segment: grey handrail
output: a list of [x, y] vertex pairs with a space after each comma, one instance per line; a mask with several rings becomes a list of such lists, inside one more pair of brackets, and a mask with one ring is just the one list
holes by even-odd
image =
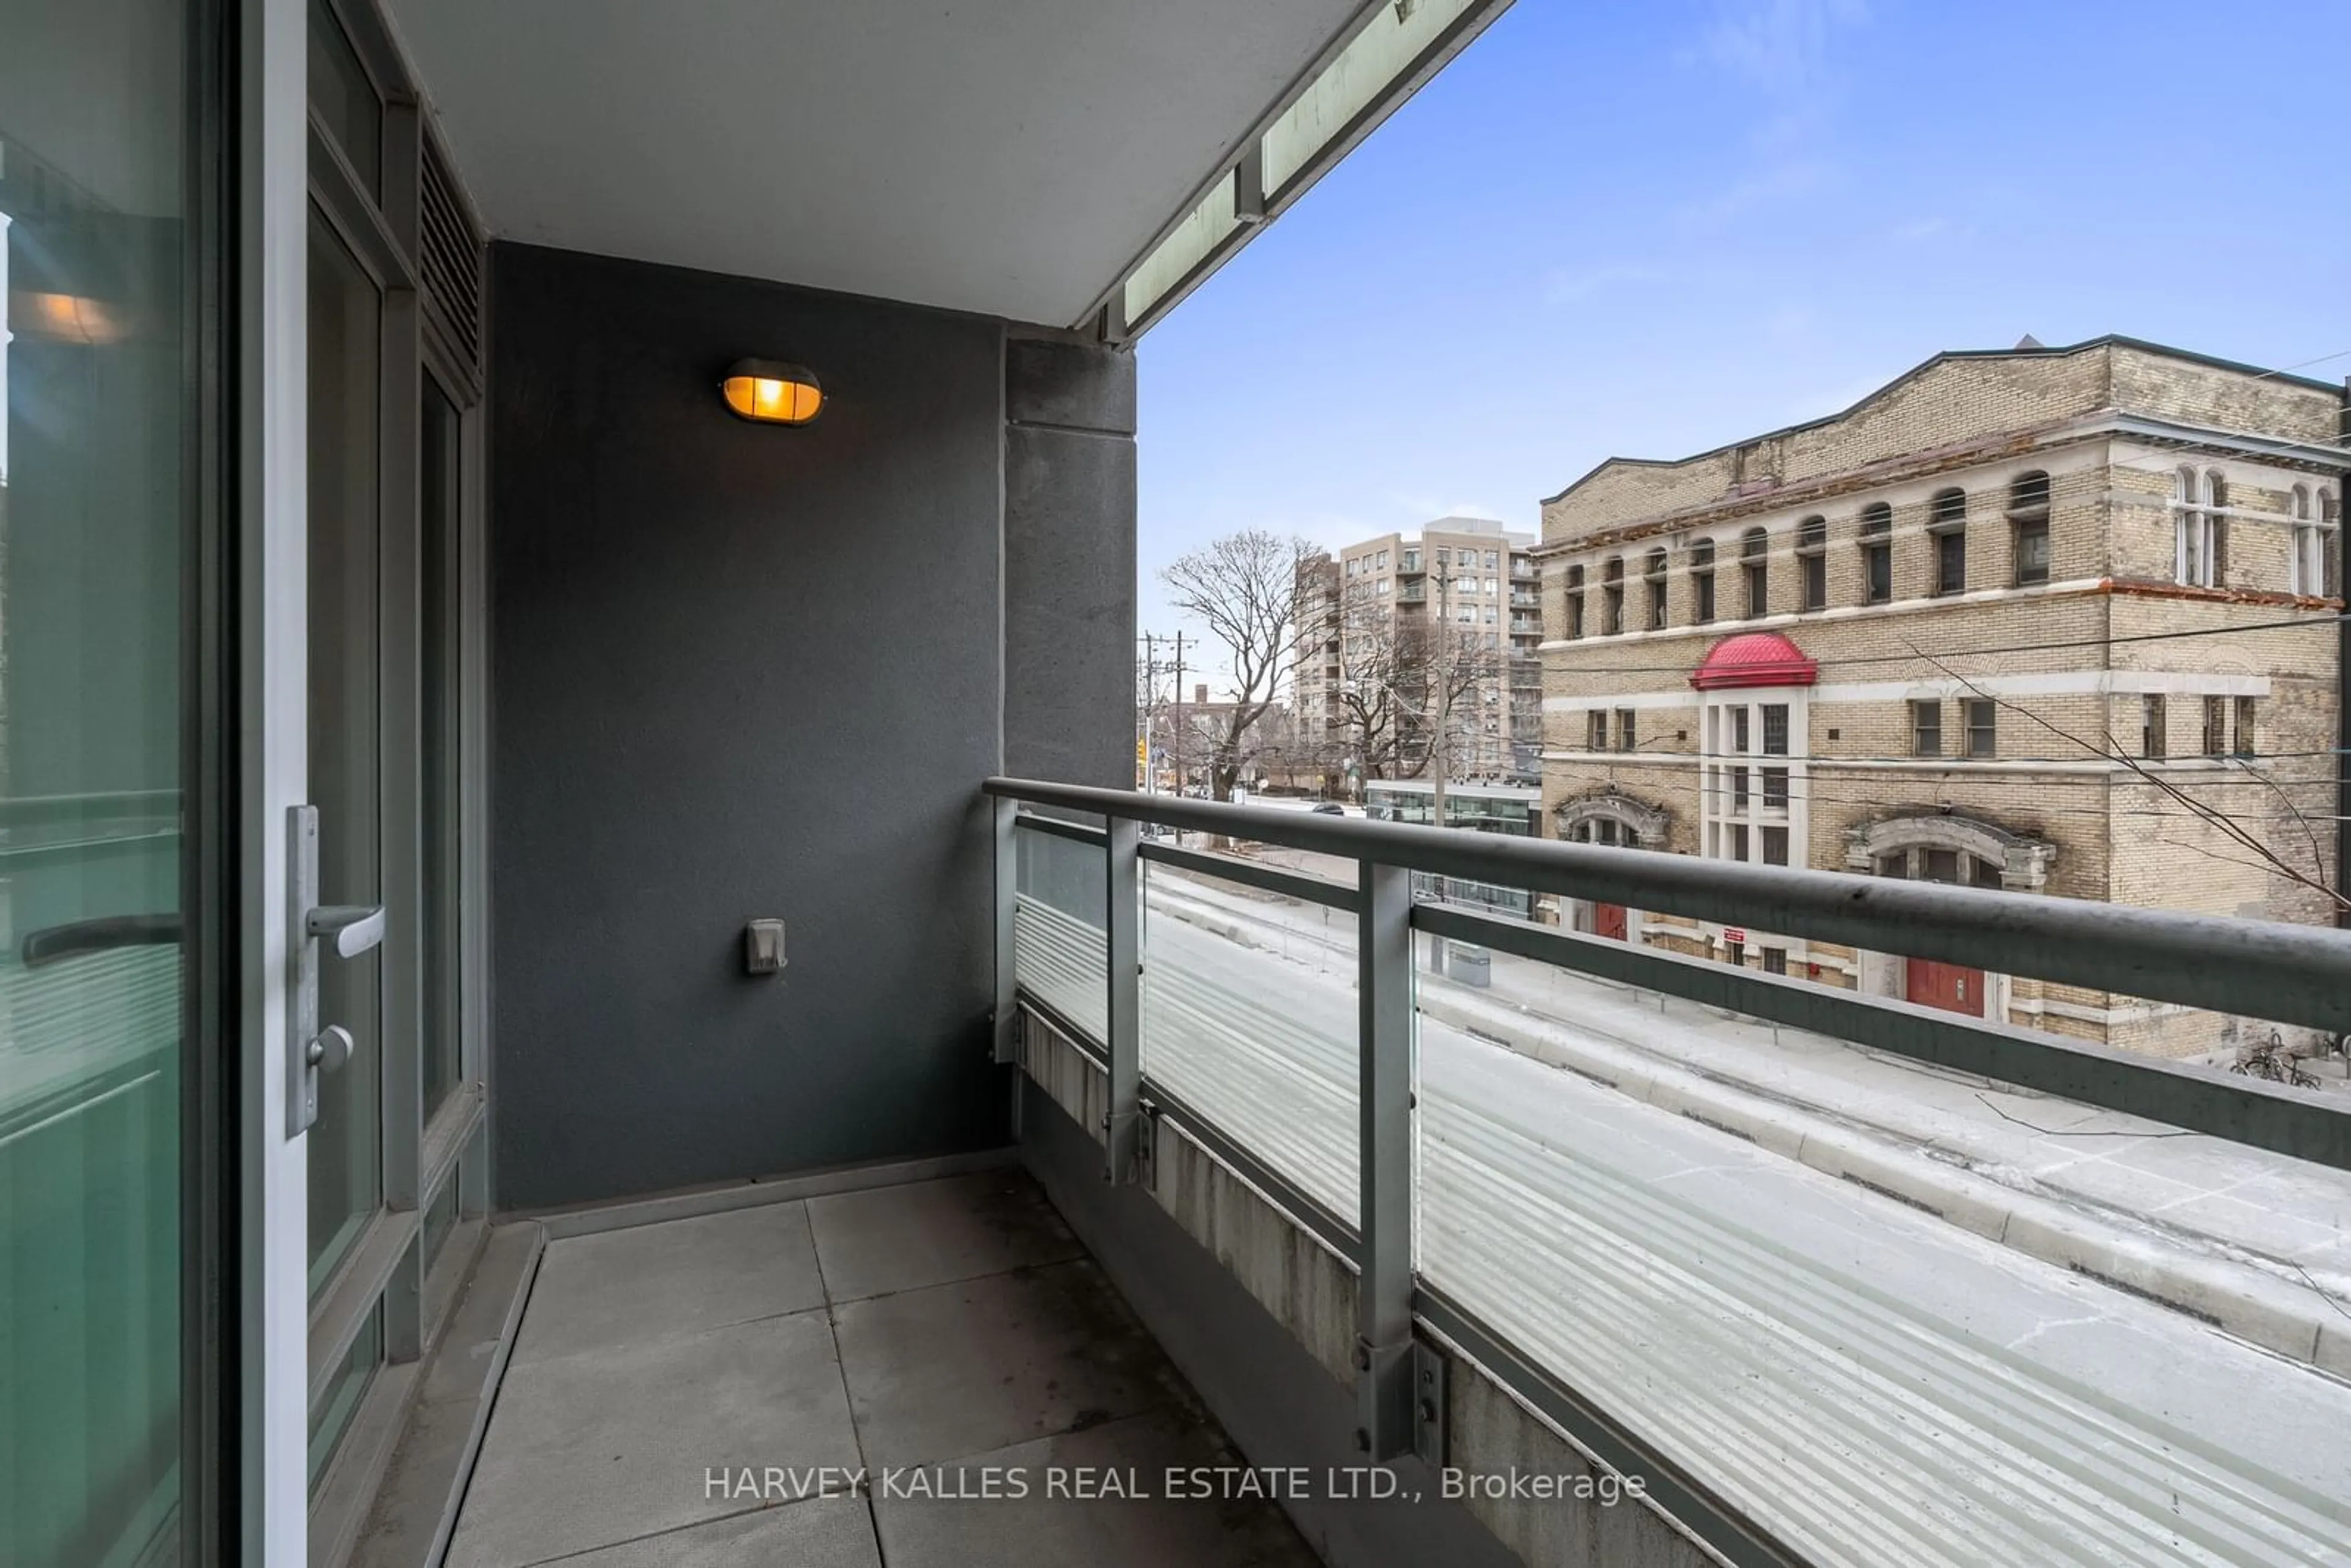
[[1691, 856], [1353, 819], [1010, 778], [989, 778], [983, 787], [990, 796], [1114, 818], [1154, 822], [1372, 862], [1947, 962], [2330, 1031], [2351, 1030], [2351, 932], [1844, 873], [1754, 865]]

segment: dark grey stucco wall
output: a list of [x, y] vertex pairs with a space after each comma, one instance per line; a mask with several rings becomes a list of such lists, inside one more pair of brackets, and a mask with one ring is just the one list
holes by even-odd
[[1005, 520], [1006, 624], [1005, 768], [1012, 776], [1131, 789], [1134, 780], [1134, 668], [1135, 625], [1135, 361], [1133, 353], [1061, 339], [1025, 339], [1016, 334], [1008, 344]]
[[[501, 1207], [533, 1207], [870, 1158], [914, 1155], [1003, 1141], [1008, 1095], [987, 1055], [992, 936], [989, 840], [976, 789], [1001, 757], [1005, 358], [1000, 323], [679, 270], [503, 244], [493, 250], [491, 465], [496, 1155]], [[796, 360], [818, 371], [831, 396], [821, 419], [801, 430], [751, 425], [730, 417], [715, 390], [722, 368], [747, 354]], [[762, 915], [787, 920], [789, 967], [778, 980], [741, 974], [741, 927]], [[1131, 456], [1124, 512], [1087, 572], [1133, 580]], [[1116, 709], [1058, 718], [1131, 746]]]

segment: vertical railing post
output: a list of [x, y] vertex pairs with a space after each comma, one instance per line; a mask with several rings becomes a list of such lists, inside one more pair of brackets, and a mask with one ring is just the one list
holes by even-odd
[[1019, 802], [1009, 797], [993, 798], [995, 888], [995, 985], [993, 1061], [1013, 1063], [1019, 1057], [1015, 919], [1018, 891], [1018, 848], [1015, 831]]
[[1106, 1179], [1114, 1186], [1134, 1181], [1138, 1152], [1140, 965], [1139, 960], [1139, 824], [1132, 819], [1106, 818], [1105, 843], [1108, 1056], [1108, 1104], [1105, 1125]]
[[1412, 1358], [1411, 1158], [1412, 1150], [1411, 1056], [1413, 957], [1410, 873], [1402, 867], [1359, 862], [1359, 1226], [1361, 1255], [1357, 1305], [1358, 1448], [1378, 1463], [1414, 1448]]

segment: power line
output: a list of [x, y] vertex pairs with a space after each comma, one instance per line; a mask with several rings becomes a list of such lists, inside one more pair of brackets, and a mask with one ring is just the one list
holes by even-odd
[[[1821, 788], [1816, 775], [1790, 780], [1790, 799], [1891, 809], [1906, 803], [1896, 789], [1868, 795]], [[2201, 813], [2124, 805], [2104, 807], [2027, 805], [2010, 809], [2022, 817], [2051, 812], [2106, 818], [2177, 817], [2197, 821], [2210, 820]], [[2332, 777], [2277, 781], [2241, 776], [2228, 779], [2189, 780], [2190, 787], [2225, 786], [2239, 789], [2258, 789], [2265, 797], [2275, 788], [2335, 788]], [[2094, 789], [2164, 788], [2125, 771], [2108, 779], [2034, 779], [2035, 793], [2053, 785]], [[2283, 810], [2273, 808], [2269, 813], [2283, 821], [2325, 821], [2347, 820], [2328, 812], [2306, 811], [2288, 801]], [[2247, 806], [2209, 807], [2213, 815], [2255, 815]], [[1916, 791], [1922, 795], [1938, 795], [1955, 779], [1936, 780], [1938, 789]], [[1761, 780], [1750, 782], [1750, 796], [1760, 798], [1763, 792]], [[1998, 781], [1999, 775], [1983, 776], [1986, 782]], [[1691, 791], [1704, 798], [1704, 785]], [[1728, 789], [1717, 789], [1717, 795], [1731, 795]]]
[[[2185, 794], [2220, 789], [2257, 792], [2262, 799], [2294, 790], [2334, 790], [2336, 781], [2331, 777], [2283, 780], [2268, 780], [2241, 777], [2237, 779], [2157, 782], [2119, 773], [2110, 779], [2042, 779], [2032, 780], [2034, 794], [2054, 788], [2096, 790], [2128, 789], [2175, 789]], [[1988, 776], [1979, 781], [1948, 777], [1913, 786], [1896, 784], [1878, 794], [1840, 796], [1834, 789], [1821, 789], [1820, 775], [1808, 775], [1802, 788], [1792, 788], [1792, 793], [1817, 800], [1841, 799], [1852, 803], [1885, 803], [1902, 794], [1944, 796], [1954, 792], [1954, 786], [2001, 782], [2003, 776]], [[2126, 803], [2111, 807], [2112, 814], [2126, 816], [2137, 814], [2145, 809]], [[2250, 808], [2239, 804], [2211, 810], [2244, 810]], [[1750, 789], [1760, 794], [1761, 785], [1755, 783]]]
[[2247, 379], [2253, 380], [2268, 379], [2286, 374], [2306, 368], [2311, 365], [2326, 362], [2337, 359], [2351, 358], [2351, 349], [2346, 349], [2294, 363], [2258, 372]]
[[[2014, 810], [2013, 816], [2028, 819], [2050, 815], [2128, 821], [2165, 819], [2210, 823], [2211, 817], [2199, 812], [2158, 809], [2102, 809], [2086, 806], [2036, 804]], [[1791, 800], [1873, 808], [1882, 811], [1892, 811], [1911, 802], [1885, 796], [1849, 795], [1815, 789], [1792, 790]], [[2338, 822], [2351, 820], [2330, 812], [2305, 811], [2295, 809], [2272, 812], [2275, 824]], [[2213, 809], [2212, 815], [2239, 819], [2250, 813]], [[1750, 821], [1727, 825], [1773, 827], [1788, 825], [1781, 822]], [[2273, 825], [2266, 820], [2258, 825]]]
[[[2272, 630], [2335, 626], [2351, 618], [2351, 612], [2329, 612], [2301, 616], [2294, 619], [2231, 625], [1954, 650], [1919, 650], [1890, 654], [1838, 656], [1816, 660], [1818, 666], [1836, 666], [1930, 662], [1938, 660], [2178, 640], [2193, 637], [2241, 634]], [[1690, 674], [1692, 665], [1683, 664], [1581, 666], [1573, 673], [1585, 675], [1639, 674]], [[1721, 635], [1734, 635], [1750, 622], [1730, 621], [1704, 623], [1686, 629], [1692, 632], [1719, 630]], [[1997, 672], [1976, 672], [1995, 678]]]
[[[2210, 816], [2196, 811], [2146, 808], [2044, 804], [2038, 803], [2012, 808], [2006, 814], [2024, 819], [2051, 814], [2127, 821], [2144, 818], [2167, 818], [2210, 822]], [[2235, 820], [2252, 818], [2262, 825], [2351, 821], [2330, 811], [2307, 810], [2290, 805], [2257, 814], [2247, 808], [2210, 807], [2210, 814]], [[1814, 789], [1791, 789], [1791, 800], [1867, 807], [1889, 811], [1915, 802], [1895, 795], [1862, 795]], [[1754, 824], [1761, 826], [1784, 825], [1774, 822]]]
[[[1794, 758], [1748, 754], [1583, 751], [1561, 755], [1557, 761], [1597, 766], [1626, 761], [1662, 758], [1762, 769], [1782, 769], [1793, 763], [1809, 765], [1813, 771], [1839, 771], [1839, 764], [1857, 764], [1910, 772], [1935, 772], [1954, 775], [1953, 782], [1973, 779], [1990, 781], [2011, 777], [2011, 770], [1980, 771], [1962, 757], [1874, 757], [1816, 754]], [[2135, 757], [2089, 751], [2069, 758], [2002, 756], [1986, 760], [2019, 766], [2069, 769], [2084, 762], [2105, 761], [2119, 764], [2100, 778], [2062, 777], [2033, 779], [2032, 786], [2106, 787], [2106, 783], [2146, 784], [2128, 765], [2207, 759], [2201, 752], [2179, 758]], [[2237, 788], [2279, 784], [2301, 787], [2335, 782], [2332, 772], [2280, 778], [2231, 768], [2222, 776], [2185, 775], [2174, 779], [2166, 768], [2165, 784], [2195, 788]], [[2333, 751], [2289, 756], [2333, 757]], [[2252, 760], [2274, 760], [2266, 755]]]
[[[2198, 440], [2191, 436], [2144, 435], [2123, 432], [2074, 434], [2074, 440], [2118, 439], [2150, 444], [2162, 443], [2168, 451], [2194, 451], [2242, 459], [2249, 455], [2247, 446], [2250, 443], [2260, 453], [2286, 456], [2306, 463], [2313, 461], [2308, 455], [2312, 449], [2325, 449], [2325, 440], [2298, 441], [2247, 432], [2223, 432], [2233, 438], [2236, 444], [2226, 444], [2211, 440]], [[2289, 366], [2248, 374], [2245, 379], [2254, 381], [2273, 378], [2307, 366], [2351, 356], [2350, 349], [2312, 358]], [[2351, 466], [2351, 421], [2338, 425], [2337, 441], [2344, 444], [2342, 456], [2346, 466]], [[1688, 532], [1713, 525], [1695, 523], [1677, 531]], [[2003, 460], [1997, 456], [1986, 458], [1981, 465], [1988, 466]], [[2062, 445], [2069, 432], [2057, 432]], [[1552, 542], [1538, 538], [1538, 549]], [[1724, 519], [1722, 526], [1738, 526], [1730, 519]], [[1729, 558], [1728, 564], [1735, 565], [1740, 558]], [[1638, 526], [1644, 520], [1638, 519], [1627, 526]], [[1725, 497], [1727, 501], [1744, 497]]]
[[[2020, 819], [2052, 814], [2126, 821], [2147, 818], [2185, 820], [2210, 823], [2212, 815], [2236, 820], [2258, 815], [2243, 808], [2210, 808], [2210, 813], [2155, 808], [2100, 808], [2080, 805], [2055, 805], [2036, 803], [2013, 808], [2012, 814]], [[1847, 795], [1833, 791], [1806, 790], [1792, 792], [1792, 798], [1844, 805], [1856, 805], [1889, 810], [1905, 803], [1881, 796]], [[2290, 807], [2258, 814], [2262, 826], [2279, 823], [2342, 821], [2347, 820], [2334, 813], [2304, 810]]]
[[1964, 768], [1978, 761], [2065, 765], [2095, 760], [2137, 762], [2215, 761], [2227, 764], [2339, 757], [2346, 754], [2346, 748], [2333, 747], [2297, 751], [2214, 754], [2201, 751], [2184, 752], [2175, 757], [2138, 757], [2103, 751], [2086, 744], [2081, 751], [2064, 757], [2022, 756], [2004, 752], [1990, 758], [1971, 758], [1959, 755], [1927, 755], [1872, 756], [1810, 753], [1796, 757], [1786, 753], [1668, 751], [1645, 742], [1635, 750], [1590, 749], [1573, 754], [1578, 758], [1667, 758], [1777, 767], [1793, 762], [1820, 763], [1857, 762], [1896, 764], [1908, 767]]

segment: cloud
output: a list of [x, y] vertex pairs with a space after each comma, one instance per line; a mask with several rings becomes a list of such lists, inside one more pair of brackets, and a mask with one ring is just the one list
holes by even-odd
[[1816, 89], [1826, 75], [1830, 40], [1837, 26], [1863, 22], [1868, 14], [1865, 0], [1749, 0], [1744, 4], [1724, 7], [1701, 35], [1698, 56], [1721, 70], [1775, 94], [1793, 96]]
[[1676, 213], [1681, 223], [1698, 227], [1723, 226], [1759, 209], [1809, 193], [1829, 182], [1830, 165], [1818, 160], [1800, 159], [1779, 162], [1708, 199], [1683, 205]]
[[1646, 263], [1613, 262], [1579, 268], [1554, 268], [1544, 277], [1542, 292], [1546, 302], [1555, 305], [1570, 304], [1623, 285], [1634, 285], [1662, 280], [1666, 269]]
[[1818, 317], [1811, 307], [1796, 302], [1780, 304], [1762, 319], [1761, 327], [1766, 338], [1783, 348], [1808, 341], [1813, 336]]

